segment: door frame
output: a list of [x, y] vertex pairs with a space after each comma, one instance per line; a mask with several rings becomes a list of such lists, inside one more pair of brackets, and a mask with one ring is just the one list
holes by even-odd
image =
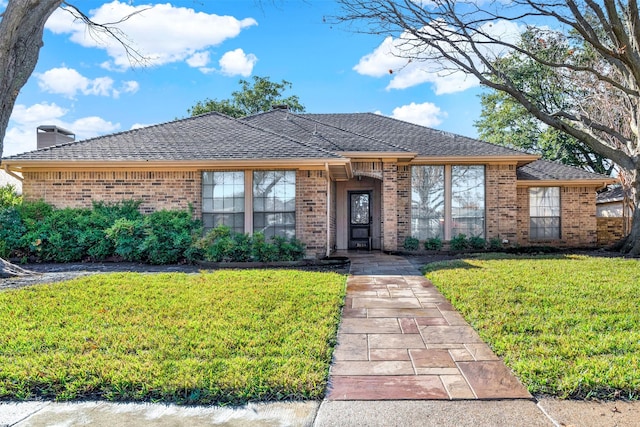
[[[362, 190], [354, 189], [347, 191], [348, 214], [347, 217], [347, 230], [348, 234], [347, 243], [348, 250], [359, 249], [372, 250], [372, 234], [373, 212], [373, 192], [370, 190]], [[352, 195], [367, 195], [368, 199], [368, 220], [367, 224], [352, 224]], [[366, 230], [366, 236], [360, 235], [354, 238], [354, 232], [359, 230]]]

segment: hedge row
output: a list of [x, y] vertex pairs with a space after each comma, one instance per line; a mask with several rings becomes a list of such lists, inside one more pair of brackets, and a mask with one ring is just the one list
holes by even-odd
[[268, 243], [262, 234], [256, 232], [253, 236], [235, 233], [222, 225], [203, 236], [201, 221], [194, 219], [192, 211], [158, 211], [145, 216], [139, 212], [140, 201], [124, 201], [112, 204], [96, 202], [91, 209], [81, 208], [57, 209], [43, 202], [23, 202], [15, 203], [11, 202], [0, 202], [0, 257], [18, 259], [22, 261], [51, 262], [101, 261], [110, 259], [157, 264], [192, 262], [200, 260], [219, 261], [284, 261], [301, 259], [304, 255], [304, 244], [294, 239], [275, 238]]

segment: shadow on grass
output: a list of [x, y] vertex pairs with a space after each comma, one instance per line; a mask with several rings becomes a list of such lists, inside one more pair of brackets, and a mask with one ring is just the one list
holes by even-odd
[[455, 259], [443, 260], [435, 261], [427, 263], [421, 267], [422, 274], [436, 271], [462, 269], [478, 269], [483, 268], [478, 266], [470, 264], [469, 259], [486, 261], [497, 260], [538, 260], [561, 259], [569, 259], [576, 256], [597, 256], [597, 254], [588, 254], [583, 252], [575, 251], [568, 252], [553, 248], [549, 250], [540, 250], [540, 248], [520, 248], [517, 250], [513, 250], [502, 252], [479, 252], [459, 253]]

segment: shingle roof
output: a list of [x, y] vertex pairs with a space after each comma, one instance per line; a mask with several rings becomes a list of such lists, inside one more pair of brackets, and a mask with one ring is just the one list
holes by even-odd
[[370, 113], [346, 113], [342, 114], [303, 114], [302, 116], [309, 118], [376, 139], [400, 145], [405, 149], [412, 152], [417, 152], [419, 156], [423, 157], [513, 156], [526, 155], [526, 153], [462, 136], [421, 126], [378, 114]]
[[377, 139], [369, 136], [369, 132], [357, 133], [342, 126], [338, 126], [315, 119], [316, 115], [306, 114], [292, 114], [285, 110], [273, 110], [243, 118], [242, 120], [262, 128], [306, 142], [313, 146], [332, 151], [345, 152], [407, 152], [411, 151], [402, 147], [402, 143], [398, 141]]
[[625, 195], [622, 186], [618, 185], [614, 186], [608, 188], [604, 191], [597, 193], [597, 203], [605, 203], [618, 202], [624, 200]]
[[126, 161], [144, 160], [149, 161], [157, 161], [254, 159], [341, 158], [336, 154], [319, 147], [314, 147], [286, 136], [279, 135], [218, 113], [209, 113], [194, 117], [95, 138], [52, 147], [8, 157], [7, 160], [56, 160], [67, 161], [71, 160]]
[[517, 180], [532, 180], [536, 181], [551, 180], [595, 180], [597, 181], [610, 180], [610, 177], [603, 175], [589, 172], [579, 168], [545, 160], [538, 160], [523, 166], [517, 168]]

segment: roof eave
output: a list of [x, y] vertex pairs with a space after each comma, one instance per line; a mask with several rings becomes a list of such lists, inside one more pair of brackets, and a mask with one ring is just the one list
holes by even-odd
[[334, 165], [345, 165], [349, 163], [349, 159], [343, 158], [280, 158], [278, 159], [259, 159], [255, 160], [247, 159], [192, 160], [67, 160], [63, 161], [53, 160], [20, 160], [4, 159], [1, 164], [8, 169], [14, 171], [50, 169], [61, 170], [76, 170], [85, 169], [98, 170], [129, 169], [133, 168], [142, 169], [180, 170], [191, 169], [216, 168], [230, 169], [244, 167], [250, 168], [255, 167], [285, 167], [314, 166], [323, 167], [327, 164]]
[[567, 187], [597, 187], [598, 190], [618, 181], [616, 178], [601, 178], [599, 179], [543, 179], [517, 179], [516, 184], [517, 187], [556, 187], [560, 186]]
[[412, 163], [437, 164], [435, 165], [444, 164], [515, 164], [520, 167], [540, 159], [540, 156], [536, 155], [525, 155], [505, 155], [477, 156], [417, 156], [413, 159]]

